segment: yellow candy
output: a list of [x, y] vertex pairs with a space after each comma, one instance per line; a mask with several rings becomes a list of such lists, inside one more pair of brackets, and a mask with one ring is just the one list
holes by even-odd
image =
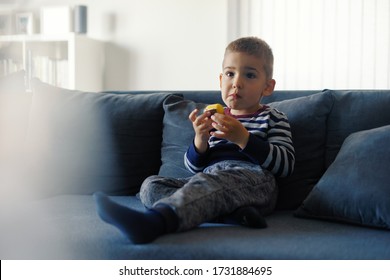
[[211, 113], [212, 114], [217, 113], [224, 114], [224, 107], [220, 104], [216, 103], [218, 104], [214, 104], [208, 105], [205, 109], [205, 111], [210, 111]]

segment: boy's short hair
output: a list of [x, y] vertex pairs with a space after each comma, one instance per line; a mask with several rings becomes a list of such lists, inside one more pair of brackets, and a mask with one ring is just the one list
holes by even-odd
[[263, 40], [257, 37], [243, 37], [233, 41], [226, 47], [225, 52], [225, 56], [229, 52], [240, 52], [245, 53], [249, 55], [252, 55], [264, 61], [264, 68], [267, 79], [272, 79], [273, 73], [273, 67], [274, 59], [272, 50], [268, 44]]

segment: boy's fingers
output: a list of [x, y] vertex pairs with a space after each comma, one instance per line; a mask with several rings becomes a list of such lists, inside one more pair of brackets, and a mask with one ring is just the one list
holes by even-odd
[[197, 113], [198, 113], [198, 109], [195, 109], [190, 113], [189, 118], [193, 123], [195, 121]]

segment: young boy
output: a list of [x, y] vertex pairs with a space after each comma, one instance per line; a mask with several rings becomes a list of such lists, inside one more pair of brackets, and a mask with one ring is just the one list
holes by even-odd
[[260, 103], [261, 97], [272, 95], [276, 81], [272, 79], [273, 69], [273, 54], [267, 43], [256, 37], [245, 37], [232, 42], [226, 47], [223, 63], [223, 71], [220, 75], [220, 84], [223, 100], [226, 105], [223, 113], [199, 112], [195, 110], [188, 115], [195, 132], [194, 140], [185, 154], [185, 166], [195, 174], [191, 177], [178, 179], [155, 176], [148, 177], [141, 186], [140, 199], [148, 209], [146, 212], [140, 212], [117, 204], [101, 193], [95, 194], [99, 215], [105, 221], [115, 226], [134, 243], [147, 243], [164, 234], [183, 231], [193, 228], [204, 222], [219, 220], [224, 222], [241, 224], [251, 227], [265, 227], [263, 216], [271, 213], [274, 209], [278, 192], [274, 176], [287, 176], [292, 173], [295, 159], [289, 123], [286, 116], [278, 111]]

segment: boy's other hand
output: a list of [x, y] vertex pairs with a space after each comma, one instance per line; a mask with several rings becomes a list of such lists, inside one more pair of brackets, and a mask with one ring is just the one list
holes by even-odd
[[240, 121], [230, 116], [222, 114], [216, 113], [210, 117], [212, 121], [212, 126], [217, 130], [210, 133], [210, 134], [216, 137], [220, 138], [225, 139], [238, 145], [242, 150], [246, 147], [249, 137], [249, 133], [247, 129], [242, 125]]
[[211, 113], [207, 111], [203, 113], [198, 116], [199, 111], [200, 110], [196, 109], [190, 113], [189, 118], [192, 123], [195, 134], [194, 143], [196, 148], [199, 153], [203, 153], [207, 151], [208, 147], [208, 140], [210, 136], [210, 130], [214, 129], [212, 123], [214, 122], [210, 119]]

